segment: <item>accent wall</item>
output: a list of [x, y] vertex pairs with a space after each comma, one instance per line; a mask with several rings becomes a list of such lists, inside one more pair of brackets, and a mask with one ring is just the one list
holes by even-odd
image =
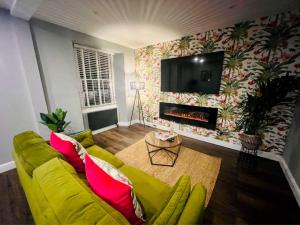
[[[159, 102], [165, 102], [218, 108], [217, 130], [214, 131], [187, 125], [179, 125], [180, 130], [220, 140], [234, 144], [239, 144], [238, 135], [235, 124], [239, 116], [239, 104], [244, 100], [246, 93], [254, 93], [256, 89], [256, 82], [269, 76], [271, 71], [279, 76], [287, 73], [300, 76], [300, 59], [299, 55], [300, 37], [300, 10], [283, 13], [242, 22], [226, 28], [213, 30], [184, 37], [180, 39], [153, 45], [135, 50], [136, 71], [140, 80], [145, 81], [145, 90], [141, 93], [143, 102], [143, 109], [146, 117], [146, 121], [152, 123], [168, 127], [172, 126], [172, 122], [159, 119]], [[161, 59], [213, 52], [225, 51], [221, 88], [219, 94], [175, 93], [160, 91], [160, 65]], [[278, 106], [273, 111], [286, 120], [274, 126], [268, 127], [263, 138], [262, 150], [282, 155], [285, 144], [287, 134], [293, 115], [294, 107]]]

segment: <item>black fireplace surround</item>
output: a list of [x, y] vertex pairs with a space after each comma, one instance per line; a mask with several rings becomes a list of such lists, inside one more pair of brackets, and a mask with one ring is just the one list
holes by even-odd
[[160, 102], [159, 115], [160, 118], [163, 119], [176, 122], [177, 123], [187, 124], [189, 125], [201, 127], [213, 130], [216, 128], [216, 125], [218, 110], [217, 108], [213, 108], [194, 106], [185, 105], [169, 103]]

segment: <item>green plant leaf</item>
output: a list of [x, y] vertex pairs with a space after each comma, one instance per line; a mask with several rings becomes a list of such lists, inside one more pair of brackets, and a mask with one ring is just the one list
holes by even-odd
[[65, 119], [67, 112], [68, 111], [64, 111], [63, 113], [62, 120], [66, 120]]
[[63, 127], [64, 130], [71, 122], [72, 121], [70, 121], [66, 123], [65, 123]]
[[45, 125], [48, 126], [49, 129], [54, 131], [56, 132], [60, 132], [64, 131], [64, 128], [68, 126], [71, 122], [66, 123], [65, 120], [65, 116], [66, 118], [67, 111], [63, 111], [61, 108], [57, 108], [54, 112], [50, 114], [40, 113], [40, 116], [42, 120], [40, 123]]
[[42, 121], [39, 122], [42, 124], [48, 126], [48, 124], [46, 122]]
[[52, 114], [48, 114], [47, 116], [52, 123], [55, 124], [59, 121], [55, 119]]
[[286, 75], [259, 83], [259, 94], [253, 95], [247, 94], [245, 100], [241, 103], [240, 107], [241, 111], [241, 118], [237, 122], [237, 128], [240, 130], [244, 130], [245, 133], [250, 134], [258, 134], [265, 130], [268, 126], [273, 125], [282, 121], [279, 114], [271, 113], [274, 106], [279, 105], [283, 105], [288, 106], [293, 98], [289, 97], [287, 99], [287, 94], [293, 91], [300, 90], [300, 77]]
[[40, 113], [40, 117], [42, 121], [47, 121], [47, 114], [43, 113]]
[[49, 129], [55, 132], [57, 132], [58, 131], [57, 126], [56, 124], [49, 124], [47, 125]]
[[60, 109], [55, 110], [57, 111], [55, 112], [59, 120], [64, 120], [63, 116], [64, 118], [64, 111], [63, 110], [59, 108]]
[[55, 120], [59, 121], [60, 119], [56, 113], [52, 113], [53, 118], [55, 118]]

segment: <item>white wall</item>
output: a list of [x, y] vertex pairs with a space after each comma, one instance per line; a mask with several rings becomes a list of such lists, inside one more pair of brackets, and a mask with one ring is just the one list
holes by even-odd
[[[36, 104], [36, 94], [41, 95], [39, 91], [40, 85], [36, 76], [38, 75], [37, 66], [30, 34], [29, 30], [29, 26], [27, 22], [22, 20], [17, 19], [9, 15], [8, 11], [2, 10], [0, 8], [0, 94], [1, 98], [0, 109], [0, 141], [1, 145], [0, 156], [0, 165], [12, 160], [12, 145], [13, 137], [18, 133], [27, 130], [33, 130], [39, 133], [39, 125], [36, 110], [44, 109], [42, 103], [40, 108], [32, 106]], [[35, 88], [32, 92], [29, 89], [34, 86], [39, 86]], [[27, 77], [27, 73], [31, 74], [33, 77]], [[37, 89], [37, 93], [33, 91]], [[39, 100], [43, 102], [43, 98]], [[35, 96], [35, 98], [30, 97]]]
[[33, 107], [35, 122], [37, 125], [39, 134], [45, 138], [49, 138], [49, 129], [45, 126], [39, 123], [40, 119], [40, 112], [47, 113], [48, 111], [46, 103], [44, 92], [41, 80], [37, 62], [30, 29], [29, 22], [13, 17], [13, 29], [15, 34], [16, 42], [20, 58], [21, 64], [24, 74], [26, 78], [28, 90], [30, 95], [30, 99]]
[[[33, 20], [32, 26], [26, 21], [11, 16], [8, 11], [0, 9], [0, 92], [2, 99], [0, 106], [0, 141], [1, 145], [0, 158], [0, 165], [12, 161], [12, 145], [13, 137], [18, 133], [27, 130], [33, 130], [47, 139], [49, 132], [47, 128], [39, 123], [39, 112], [47, 112], [47, 102], [51, 111], [60, 106], [68, 111], [67, 120], [71, 120], [71, 130], [80, 130], [84, 128], [83, 123], [78, 90], [79, 90], [79, 83], [76, 76], [76, 70], [73, 53], [73, 41], [85, 45], [89, 45], [97, 48], [121, 54], [116, 54], [115, 59], [116, 63], [114, 67], [117, 71], [115, 75], [116, 91], [120, 122], [125, 122], [129, 120], [129, 115], [128, 111], [131, 105], [130, 99], [126, 95], [126, 86], [128, 83], [125, 78], [134, 74], [134, 50], [109, 42], [45, 22]], [[45, 81], [43, 86], [41, 81], [41, 77]]]
[[39, 54], [42, 68], [42, 72], [44, 76], [51, 111], [55, 111], [56, 108], [62, 108], [68, 111], [66, 121], [71, 120], [70, 130], [83, 130], [84, 128], [81, 110], [79, 94], [79, 84], [75, 75], [76, 75], [73, 53], [73, 49], [72, 42], [67, 38], [55, 33], [42, 29], [38, 27], [34, 27], [34, 34], [37, 45], [37, 49]]
[[129, 115], [128, 110], [131, 104], [130, 98], [126, 98], [126, 82], [125, 78], [134, 73], [135, 66], [134, 63], [134, 50], [120, 45], [103, 40], [78, 32], [43, 21], [33, 19], [31, 22], [33, 33], [37, 48], [40, 64], [42, 68], [41, 72], [45, 79], [46, 87], [51, 110], [61, 107], [68, 111], [72, 130], [79, 130], [84, 129], [83, 120], [81, 110], [79, 94], [79, 81], [77, 75], [73, 52], [73, 42], [116, 53], [121, 53], [114, 56], [114, 61], [115, 75], [116, 98], [118, 107], [119, 117], [119, 122], [124, 122], [128, 121]]

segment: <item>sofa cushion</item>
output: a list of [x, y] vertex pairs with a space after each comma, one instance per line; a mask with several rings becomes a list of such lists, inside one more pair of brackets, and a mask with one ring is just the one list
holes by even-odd
[[60, 158], [64, 158], [60, 153], [56, 151], [50, 146], [46, 142], [41, 136], [32, 131], [27, 131], [19, 134], [15, 136], [13, 142], [15, 153], [20, 161], [22, 166], [28, 175], [32, 176], [33, 170], [41, 165], [46, 162], [56, 157]]
[[93, 193], [78, 177], [75, 170], [66, 162], [57, 158], [55, 158], [35, 169], [33, 173], [33, 184], [42, 209], [42, 213], [49, 225], [50, 224], [86, 224], [86, 223], [98, 225], [103, 224], [129, 224], [122, 214], [121, 214]]
[[86, 154], [85, 159], [86, 176], [89, 183], [94, 192], [101, 198], [125, 216], [131, 224], [136, 225], [143, 223], [143, 213], [141, 208], [137, 200], [131, 183], [129, 179], [123, 174], [110, 164], [105, 161], [93, 156]]
[[87, 148], [91, 146], [95, 145], [93, 138], [92, 131], [90, 130], [85, 130], [81, 132], [70, 136], [72, 137], [78, 141], [84, 148]]
[[63, 134], [62, 134], [51, 132], [50, 137], [50, 143], [52, 147], [62, 154], [71, 165], [79, 172], [84, 172], [85, 167], [84, 166], [83, 158], [81, 158], [81, 154], [84, 158], [86, 151], [80, 144], [78, 145], [77, 141]]
[[53, 133], [61, 139], [67, 141], [71, 142], [74, 146], [78, 155], [79, 155], [81, 160], [84, 161], [85, 155], [87, 152], [85, 148], [75, 139], [72, 137], [62, 133], [57, 133], [51, 132]]
[[177, 222], [184, 208], [189, 196], [191, 188], [191, 180], [189, 176], [182, 175], [179, 179], [176, 184], [173, 188], [171, 193], [169, 197], [162, 206], [160, 210], [156, 212], [149, 222], [149, 224], [158, 225], [165, 224], [169, 225], [173, 225], [177, 224]]
[[111, 153], [96, 145], [94, 145], [86, 149], [89, 154], [101, 159], [109, 163], [115, 167], [118, 168], [124, 165], [124, 163], [119, 159]]
[[149, 219], [159, 210], [170, 194], [172, 189], [167, 184], [144, 172], [140, 170], [130, 166], [125, 165], [118, 169], [129, 178], [133, 185], [136, 194], [141, 204], [146, 217], [146, 222], [148, 218]]

